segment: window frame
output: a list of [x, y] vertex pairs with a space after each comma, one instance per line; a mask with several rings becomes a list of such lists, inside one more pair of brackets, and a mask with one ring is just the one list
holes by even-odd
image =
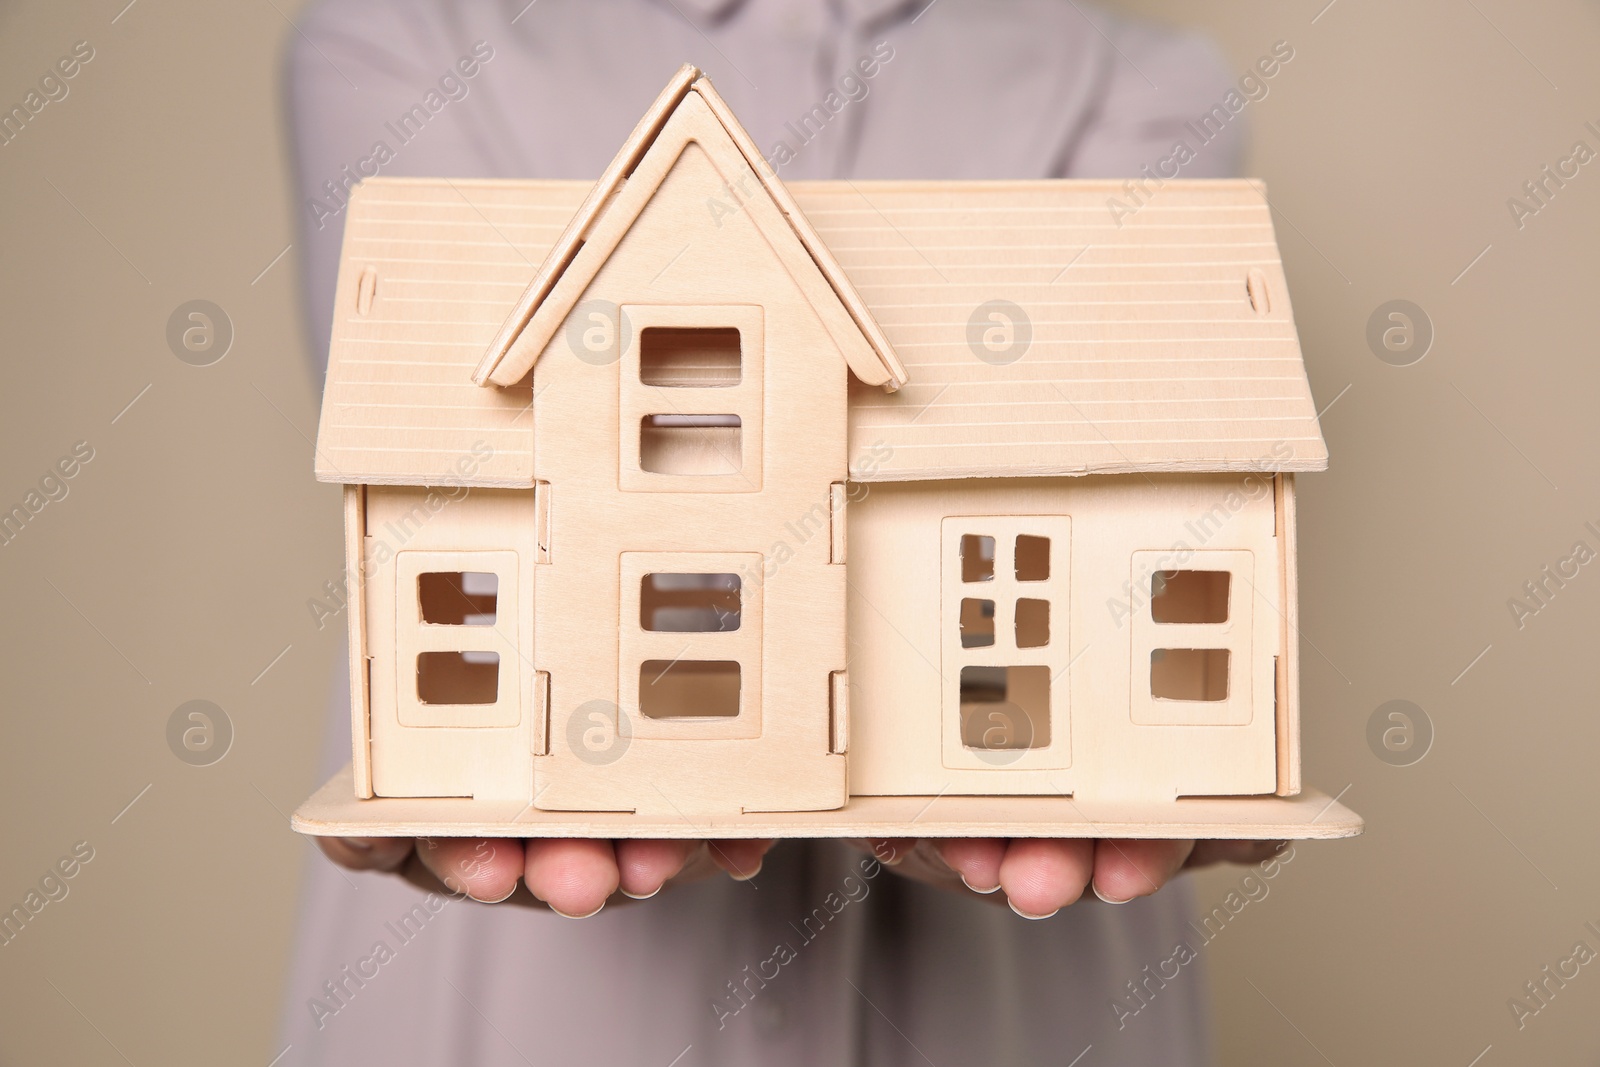
[[[945, 768], [965, 770], [1062, 770], [1071, 768], [1070, 676], [1071, 650], [1071, 517], [1066, 515], [947, 516], [941, 522], [940, 641], [942, 664], [942, 757]], [[1006, 667], [1039, 666], [1050, 670], [1049, 745], [1033, 748], [986, 751], [968, 748], [962, 743], [960, 692], [962, 668], [970, 666]], [[960, 617], [962, 599], [987, 599], [995, 602], [994, 642], [987, 646], [962, 647]], [[1020, 599], [1049, 601], [1049, 640], [1043, 647], [1018, 648], [1016, 638], [1016, 608]], [[1021, 535], [1049, 538], [1049, 577], [1040, 581], [1018, 581], [1015, 568], [1016, 538]], [[964, 534], [994, 537], [993, 576], [984, 580], [964, 581], [960, 550]]]
[[[762, 727], [763, 584], [762, 579], [763, 554], [755, 552], [623, 552], [619, 562], [618, 714], [628, 717], [632, 735], [637, 738], [712, 740], [759, 738]], [[645, 717], [640, 710], [640, 668], [648, 660], [683, 661], [736, 661], [740, 670], [739, 713], [732, 717], [666, 719]], [[737, 630], [699, 631], [646, 631], [641, 624], [641, 602], [644, 577], [653, 573], [708, 574], [730, 573], [740, 576], [740, 624]]]
[[[1201, 549], [1188, 552], [1180, 563], [1174, 550], [1138, 550], [1131, 554], [1132, 587], [1144, 597], [1134, 615], [1131, 630], [1131, 720], [1136, 725], [1171, 726], [1247, 726], [1254, 716], [1252, 698], [1255, 554], [1250, 550]], [[1155, 574], [1168, 571], [1227, 571], [1229, 576], [1227, 619], [1220, 623], [1157, 623], [1153, 616], [1151, 584]], [[1226, 699], [1218, 701], [1154, 697], [1151, 690], [1151, 654], [1162, 649], [1228, 649], [1229, 657]]]
[[[517, 617], [518, 555], [515, 551], [410, 551], [396, 553], [394, 570], [396, 704], [399, 724], [404, 727], [501, 728], [518, 726], [521, 720], [519, 621]], [[418, 659], [423, 652], [477, 652], [493, 652], [499, 656], [496, 701], [486, 704], [428, 704], [419, 700], [417, 680]], [[497, 583], [494, 624], [432, 623], [423, 621], [419, 581], [422, 573], [478, 572], [495, 574]]]
[[[629, 304], [620, 309], [627, 330], [619, 363], [619, 488], [624, 491], [651, 492], [732, 493], [759, 492], [762, 485], [764, 446], [764, 309], [758, 305], [657, 305]], [[723, 474], [693, 475], [645, 471], [641, 464], [641, 427], [650, 415], [737, 415], [740, 420], [740, 470]], [[644, 331], [653, 328], [733, 328], [739, 331], [740, 381], [733, 385], [705, 386], [645, 385], [640, 374]]]

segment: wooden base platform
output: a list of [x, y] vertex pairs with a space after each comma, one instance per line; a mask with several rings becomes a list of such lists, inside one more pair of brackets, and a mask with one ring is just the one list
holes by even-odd
[[843, 808], [831, 811], [765, 813], [697, 818], [660, 818], [613, 812], [549, 812], [516, 802], [450, 798], [356, 798], [351, 767], [347, 766], [300, 806], [291, 819], [294, 831], [313, 836], [394, 837], [486, 837], [719, 839], [746, 838], [1028, 837], [1158, 839], [1330, 839], [1357, 836], [1364, 827], [1359, 815], [1319, 791], [1308, 790], [1295, 797], [1182, 798], [1168, 803], [1109, 803], [1054, 796], [856, 796]]

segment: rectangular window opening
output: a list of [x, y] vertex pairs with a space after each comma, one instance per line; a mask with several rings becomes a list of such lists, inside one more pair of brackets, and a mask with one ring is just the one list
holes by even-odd
[[1228, 571], [1185, 570], [1181, 571], [1159, 571], [1152, 576], [1150, 607], [1153, 621], [1160, 624], [1210, 624], [1225, 623], [1228, 619], [1229, 594], [1231, 577]]
[[1015, 622], [1016, 645], [1019, 649], [1040, 648], [1048, 645], [1050, 638], [1050, 601], [1033, 598], [1019, 598], [1016, 603]]
[[1224, 648], [1201, 649], [1154, 649], [1151, 653], [1150, 682], [1152, 696], [1158, 699], [1217, 702], [1227, 700], [1230, 651]]
[[1006, 666], [963, 666], [960, 678], [960, 712], [962, 745], [983, 752], [1004, 752], [1048, 747], [1050, 743], [1050, 668], [1039, 665]]
[[1038, 582], [1047, 581], [1050, 576], [1050, 539], [1042, 536], [1023, 534], [1017, 536], [1015, 543], [1015, 575], [1018, 582]]
[[995, 644], [995, 601], [986, 599], [962, 598], [959, 619], [961, 643], [962, 648], [990, 647]]
[[963, 582], [988, 581], [994, 579], [995, 559], [995, 540], [992, 536], [973, 534], [962, 535], [960, 546], [961, 573]]
[[421, 703], [429, 705], [485, 705], [497, 703], [498, 695], [499, 655], [493, 652], [430, 651], [419, 654], [417, 661], [417, 697]]
[[418, 595], [422, 621], [429, 624], [450, 625], [476, 625], [491, 626], [495, 624], [497, 609], [498, 576], [488, 572], [427, 572], [418, 575]]
[[647, 660], [641, 663], [639, 678], [639, 696], [640, 714], [649, 719], [679, 719], [732, 718], [739, 714], [741, 678], [740, 664], [736, 661], [701, 661], [681, 660]]
[[741, 578], [734, 573], [651, 573], [643, 576], [641, 583], [640, 608], [640, 627], [652, 632], [730, 632], [739, 630], [741, 622]]
[[659, 387], [731, 387], [739, 384], [742, 372], [740, 333], [737, 328], [688, 328], [646, 327], [640, 337], [640, 379], [643, 385]]
[[640, 439], [640, 468], [649, 473], [697, 476], [712, 476], [738, 473], [742, 468], [742, 423], [739, 416], [728, 414], [709, 415], [655, 414], [646, 416], [641, 420]]

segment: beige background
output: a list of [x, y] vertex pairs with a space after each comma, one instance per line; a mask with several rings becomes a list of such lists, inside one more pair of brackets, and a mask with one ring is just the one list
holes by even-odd
[[[1506, 601], [1581, 539], [1600, 550], [1595, 405], [1600, 386], [1594, 327], [1600, 162], [1592, 163], [1519, 232], [1505, 200], [1600, 124], [1600, 11], [1576, 0], [1405, 3], [1129, 0], [1126, 9], [1207, 28], [1240, 70], [1283, 38], [1297, 51], [1253, 117], [1253, 172], [1269, 181], [1310, 371], [1333, 457], [1332, 471], [1301, 480], [1307, 776], [1366, 815], [1370, 831], [1359, 841], [1300, 847], [1293, 863], [1208, 946], [1225, 1064], [1593, 1063], [1600, 1054], [1600, 964], [1587, 967], [1519, 1032], [1506, 1001], [1582, 938], [1600, 950], [1600, 867], [1593, 814], [1600, 791], [1594, 636], [1600, 632], [1600, 564], [1587, 567], [1519, 630]], [[304, 602], [340, 570], [338, 490], [310, 478], [315, 398], [299, 331], [295, 252], [261, 273], [295, 237], [277, 89], [278, 58], [298, 3], [139, 2], [46, 3], [0, 8], [0, 102], [8, 110], [75, 40], [90, 39], [97, 55], [15, 143], [0, 149], [1, 510], [9, 510], [76, 441], [89, 440], [96, 456], [0, 556], [4, 668], [0, 809], [7, 812], [0, 903], [6, 910], [80, 840], [96, 855], [0, 956], [0, 1061], [22, 1063], [267, 1063], [271, 1058], [300, 870], [313, 851], [285, 828], [286, 813], [309, 792], [337, 633], [316, 630]], [[222, 304], [238, 332], [228, 357], [208, 369], [179, 363], [162, 336], [169, 313], [193, 297]], [[196, 697], [222, 705], [237, 731], [231, 752], [213, 767], [186, 767], [168, 751], [164, 729], [173, 708]], [[1431, 353], [1410, 368], [1381, 364], [1364, 342], [1368, 315], [1394, 297], [1420, 303], [1438, 330]], [[1437, 741], [1420, 764], [1390, 767], [1368, 750], [1367, 717], [1391, 698], [1415, 700], [1433, 720]], [[1219, 902], [1242, 872], [1203, 875], [1201, 900]]]

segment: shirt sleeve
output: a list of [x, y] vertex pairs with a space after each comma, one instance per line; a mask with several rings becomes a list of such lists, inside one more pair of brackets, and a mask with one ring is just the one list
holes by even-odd
[[1213, 178], [1237, 176], [1245, 145], [1248, 98], [1240, 92], [1220, 51], [1207, 37], [1101, 17], [1092, 23], [1106, 50], [1106, 71], [1103, 91], [1087, 126], [1071, 155], [1064, 178], [1119, 178], [1140, 176], [1145, 165], [1161, 178]]

